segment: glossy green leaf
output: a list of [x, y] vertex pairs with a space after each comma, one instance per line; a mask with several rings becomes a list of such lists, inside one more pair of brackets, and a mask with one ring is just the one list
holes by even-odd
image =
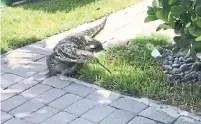
[[190, 48], [188, 45], [186, 48], [179, 48], [177, 47], [173, 49], [173, 53], [177, 55], [186, 55], [188, 52]]
[[150, 15], [146, 17], [144, 21], [146, 24], [148, 22], [157, 20], [157, 17], [154, 15]]
[[195, 10], [197, 15], [200, 16], [201, 16], [201, 5], [197, 5], [199, 6], [196, 6]]
[[191, 13], [184, 13], [186, 14], [182, 14], [180, 17], [182, 21], [183, 24], [185, 25], [189, 23], [190, 21], [191, 23]]
[[165, 12], [165, 11], [161, 9], [162, 10], [160, 10], [156, 12], [156, 16], [159, 20], [160, 19], [164, 21], [167, 21], [168, 17], [168, 12]]
[[193, 0], [181, 0], [180, 3], [182, 6], [189, 7], [190, 9], [191, 5], [191, 1]]
[[201, 42], [195, 42], [197, 41], [193, 42], [193, 46], [196, 52], [201, 52]]
[[[201, 17], [197, 16], [196, 18], [196, 22], [199, 27], [201, 28]], [[201, 30], [201, 29], [200, 28], [200, 30]]]
[[190, 34], [195, 37], [197, 37], [201, 35], [201, 29], [196, 27], [192, 25], [188, 28]]
[[152, 7], [148, 7], [148, 9], [147, 14], [150, 15], [155, 15], [155, 14], [157, 10], [157, 8]]
[[187, 23], [187, 25], [185, 27], [187, 28], [191, 26], [191, 22]]
[[188, 28], [184, 28], [184, 30], [183, 30], [185, 34], [190, 35], [189, 30], [188, 32]]
[[201, 0], [196, 0], [197, 5], [201, 5]]
[[158, 26], [156, 29], [156, 31], [160, 31], [162, 28]]
[[154, 7], [159, 8], [159, 0], [153, 0], [152, 5]]
[[169, 0], [168, 3], [169, 5], [173, 5], [178, 3], [180, 1], [178, 0]]
[[171, 13], [171, 11], [168, 16], [168, 21], [169, 25], [173, 28], [175, 28], [175, 21], [174, 17]]
[[179, 16], [184, 13], [185, 13], [185, 11], [183, 7], [181, 6], [180, 6], [175, 5], [171, 7], [171, 11], [173, 15], [178, 16]]
[[169, 11], [171, 6], [168, 4], [168, 0], [161, 0], [162, 6], [165, 11]]
[[160, 28], [165, 30], [169, 29], [173, 29], [172, 28], [170, 25], [166, 24], [160, 24], [159, 26]]
[[191, 44], [191, 40], [190, 40], [187, 38], [180, 36], [176, 36], [175, 38], [174, 36], [174, 41], [175, 41], [177, 48], [186, 48]]
[[196, 41], [201, 41], [201, 35], [194, 40]]
[[194, 8], [197, 2], [197, 0], [194, 0], [192, 4], [191, 8]]

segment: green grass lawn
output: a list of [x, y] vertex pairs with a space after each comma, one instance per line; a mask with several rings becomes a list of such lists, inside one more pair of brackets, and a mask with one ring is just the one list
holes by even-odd
[[161, 65], [161, 60], [151, 58], [151, 46], [165, 45], [168, 38], [163, 36], [157, 35], [147, 37], [139, 37], [132, 41], [130, 45], [113, 48], [109, 50], [103, 55], [100, 56], [100, 61], [113, 73], [111, 74], [106, 71], [101, 67], [96, 64], [90, 64], [84, 67], [79, 78], [91, 82], [95, 81], [95, 83], [99, 85], [108, 89], [113, 90], [119, 91], [128, 95], [132, 95], [146, 97], [156, 100], [163, 100], [165, 103], [179, 106], [184, 109], [194, 108], [196, 110], [201, 110], [201, 89], [195, 86], [185, 85], [180, 84], [172, 86], [168, 85], [165, 78]]
[[2, 29], [1, 34], [2, 32], [1, 52], [3, 52], [23, 46], [45, 38], [52, 35], [72, 28], [77, 26], [83, 23], [92, 21], [101, 17], [107, 14], [125, 8], [142, 0], [34, 0], [34, 2], [28, 3], [22, 6], [16, 7], [12, 7], [2, 8]]

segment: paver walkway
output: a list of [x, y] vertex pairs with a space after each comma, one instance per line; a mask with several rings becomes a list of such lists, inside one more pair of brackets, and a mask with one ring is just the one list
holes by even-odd
[[[193, 115], [189, 113], [170, 106], [157, 104], [157, 103], [145, 98], [140, 99], [126, 96], [100, 88], [100, 87], [83, 82], [75, 79], [61, 80], [57, 77], [46, 78], [47, 68], [45, 60], [45, 55], [49, 54], [54, 45], [65, 35], [69, 33], [68, 31], [39, 42], [10, 52], [2, 56], [1, 57], [1, 123], [6, 124], [201, 124], [201, 118]], [[140, 34], [147, 34], [154, 31], [156, 27], [156, 22], [146, 24], [142, 23], [146, 14], [146, 6], [151, 2], [147, 0], [143, 2], [111, 15], [105, 29], [96, 39], [115, 41], [113, 40], [125, 41], [125, 39], [133, 38], [133, 36]], [[135, 34], [128, 34], [133, 32]]]

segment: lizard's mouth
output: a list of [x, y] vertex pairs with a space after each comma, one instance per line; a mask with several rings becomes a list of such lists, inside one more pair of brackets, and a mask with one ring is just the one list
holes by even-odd
[[86, 50], [90, 52], [96, 52], [94, 53], [99, 52], [105, 49], [101, 48], [92, 48], [86, 47]]

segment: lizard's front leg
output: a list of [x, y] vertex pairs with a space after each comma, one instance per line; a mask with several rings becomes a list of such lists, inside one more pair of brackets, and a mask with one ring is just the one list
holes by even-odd
[[56, 69], [56, 65], [55, 60], [56, 62], [55, 58], [55, 54], [53, 52], [51, 55], [47, 56], [46, 61], [49, 72], [45, 75], [47, 75], [47, 77], [56, 76], [57, 72]]

